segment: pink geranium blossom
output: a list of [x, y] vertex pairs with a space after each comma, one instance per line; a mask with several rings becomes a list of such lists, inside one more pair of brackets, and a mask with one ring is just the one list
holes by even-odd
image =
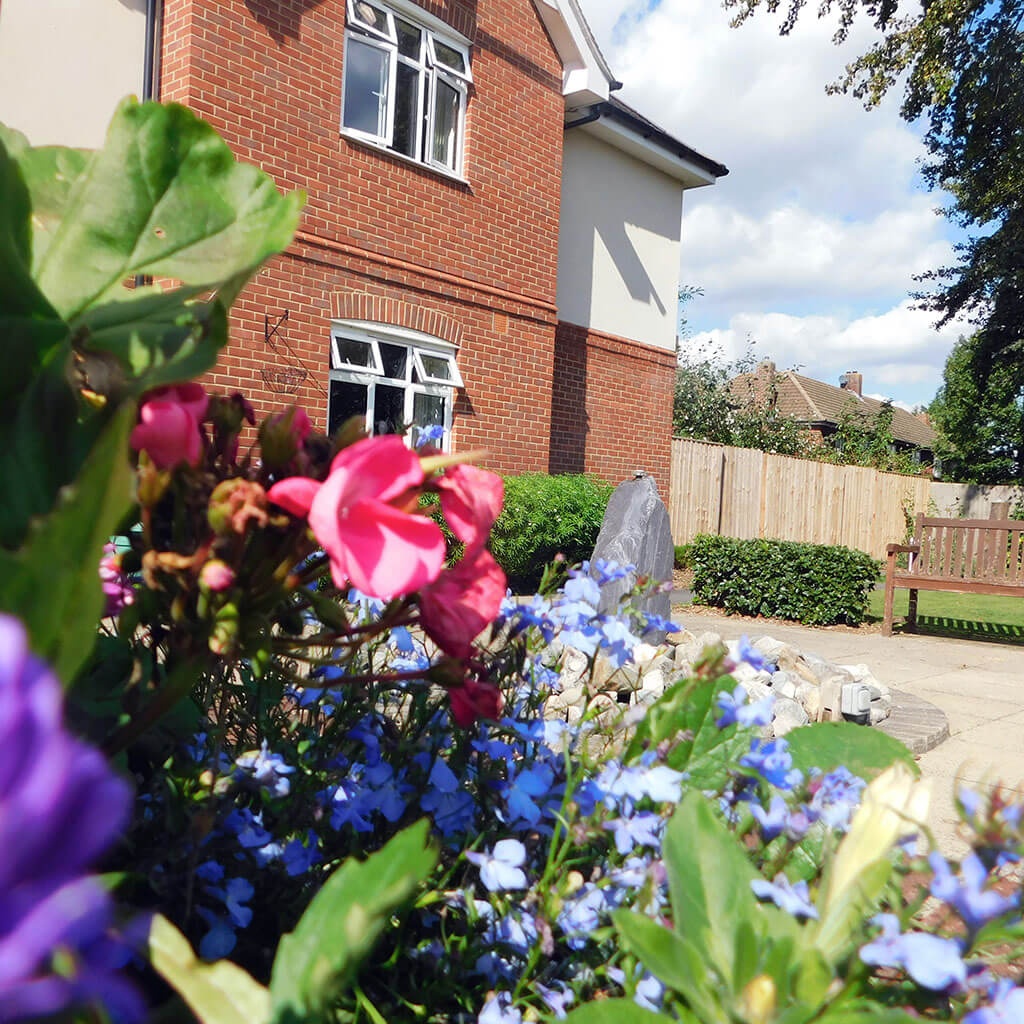
[[500, 513], [503, 500], [503, 482], [500, 476], [472, 465], [460, 464], [449, 468], [436, 482], [440, 492], [440, 499], [445, 518], [454, 535], [465, 543], [470, 551], [483, 547], [487, 540], [494, 522]]
[[441, 649], [453, 657], [468, 658], [472, 652], [472, 642], [496, 617], [505, 594], [506, 576], [488, 551], [481, 549], [464, 557], [452, 570], [442, 573], [436, 581], [424, 589], [420, 597], [420, 617], [423, 628]]
[[425, 478], [418, 458], [395, 434], [363, 439], [343, 449], [333, 460], [329, 476], [323, 484], [306, 477], [289, 477], [277, 483], [267, 492], [270, 499], [294, 515], [307, 517], [314, 535], [329, 556], [333, 580], [339, 587], [350, 583], [370, 597], [390, 597], [415, 591], [436, 579], [444, 564], [445, 544], [439, 527], [432, 520], [395, 505], [411, 502], [410, 494]]
[[453, 720], [461, 727], [468, 727], [481, 718], [496, 719], [501, 713], [504, 702], [500, 690], [493, 684], [468, 678], [462, 686], [449, 689], [448, 693]]
[[198, 463], [202, 450], [200, 425], [206, 413], [208, 398], [202, 385], [191, 383], [174, 387], [162, 388], [149, 392], [143, 401], [139, 411], [139, 423], [133, 430], [130, 441], [133, 448], [138, 451], [144, 450], [157, 468], [170, 468], [182, 461], [194, 465]]

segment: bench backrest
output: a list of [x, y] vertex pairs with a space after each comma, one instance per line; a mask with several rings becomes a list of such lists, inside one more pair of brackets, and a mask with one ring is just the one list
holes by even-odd
[[1024, 584], [1024, 520], [975, 520], [928, 517], [917, 515], [914, 541], [920, 548], [920, 552], [909, 556], [908, 573], [942, 579], [960, 579]]

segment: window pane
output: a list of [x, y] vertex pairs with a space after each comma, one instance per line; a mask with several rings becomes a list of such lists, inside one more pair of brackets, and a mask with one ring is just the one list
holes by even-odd
[[457, 90], [438, 77], [436, 83], [432, 154], [435, 161], [454, 169], [456, 152], [456, 136], [459, 118], [460, 96]]
[[405, 403], [405, 388], [377, 383], [375, 393], [375, 403], [373, 433], [378, 434], [390, 434], [402, 432], [405, 425], [404, 407]]
[[367, 386], [345, 381], [331, 380], [329, 390], [328, 433], [332, 434], [349, 419], [353, 416], [365, 417], [367, 406]]
[[417, 145], [419, 134], [419, 99], [421, 71], [399, 61], [397, 68], [395, 107], [395, 121], [392, 148], [408, 156], [417, 157]]
[[420, 350], [420, 357], [424, 371], [427, 377], [442, 380], [452, 380], [451, 365], [447, 357], [432, 355]]
[[433, 40], [433, 47], [435, 56], [438, 62], [462, 74], [466, 72], [466, 64], [464, 56], [460, 51], [440, 41], [435, 37]]
[[367, 342], [351, 339], [336, 337], [334, 340], [341, 366], [349, 366], [361, 368], [375, 368], [372, 349], [371, 345]]
[[356, 20], [375, 29], [385, 35], [389, 34], [386, 13], [363, 0], [355, 0], [354, 9]]
[[409, 351], [406, 347], [382, 342], [380, 346], [384, 377], [405, 380]]
[[349, 36], [344, 71], [344, 122], [345, 126], [375, 137], [384, 138], [386, 133], [387, 85], [390, 53]]
[[396, 16], [395, 21], [399, 53], [420, 62], [421, 58], [422, 33], [419, 29]]
[[416, 426], [422, 428], [430, 426], [443, 426], [445, 421], [445, 411], [447, 399], [442, 396], [418, 393], [413, 396], [413, 421]]

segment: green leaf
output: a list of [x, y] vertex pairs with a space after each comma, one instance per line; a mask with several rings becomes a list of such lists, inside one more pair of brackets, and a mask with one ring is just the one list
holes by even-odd
[[822, 1024], [909, 1024], [922, 1020], [919, 1016], [910, 1014], [903, 1010], [895, 1007], [885, 1007], [873, 1002], [860, 1006], [846, 1006], [834, 1009], [830, 1009], [816, 1019]]
[[709, 977], [707, 966], [699, 951], [683, 936], [660, 925], [643, 915], [627, 910], [621, 910], [613, 914], [613, 920], [625, 948], [636, 956], [651, 973], [667, 987], [679, 993], [701, 1019], [709, 1024], [715, 1024], [722, 1018], [722, 1010], [714, 995], [714, 989], [708, 987]]
[[834, 972], [818, 950], [812, 948], [805, 951], [798, 966], [795, 989], [796, 996], [802, 1002], [814, 1007], [820, 1006], [823, 1001], [834, 978]]
[[49, 516], [34, 525], [25, 544], [17, 552], [0, 551], [0, 609], [21, 618], [28, 629], [32, 650], [51, 663], [64, 683], [69, 684], [93, 648], [105, 601], [97, 572], [102, 549], [132, 503], [133, 472], [128, 457], [128, 436], [136, 417], [133, 403], [124, 405], [99, 438], [75, 482], [62, 491], [57, 506]]
[[751, 881], [760, 877], [736, 839], [714, 815], [701, 791], [690, 790], [683, 798], [666, 829], [663, 845], [663, 855], [668, 875], [675, 929], [708, 955], [724, 979], [731, 984], [735, 976], [737, 932], [748, 923], [756, 935], [761, 935], [765, 918], [751, 890]]
[[619, 998], [590, 1002], [570, 1012], [565, 1019], [570, 1024], [653, 1024], [658, 1021], [667, 1022], [676, 1019], [667, 1015], [650, 1011], [639, 1006], [630, 999]]
[[369, 952], [391, 914], [409, 900], [419, 883], [429, 875], [437, 860], [436, 851], [428, 845], [428, 822], [424, 820], [400, 833], [379, 851], [362, 862], [350, 859], [334, 872], [306, 910], [293, 932], [282, 937], [273, 966], [270, 989], [274, 1024], [296, 1024], [322, 1012], [328, 1003], [353, 977], [360, 961]]
[[299, 191], [280, 196], [271, 177], [253, 166], [236, 162], [230, 149], [210, 126], [182, 105], [137, 102], [129, 98], [119, 106], [109, 128], [104, 147], [90, 161], [68, 197], [64, 215], [35, 271], [39, 287], [67, 321], [102, 301], [126, 296], [121, 282], [135, 274], [171, 277], [188, 286], [208, 287], [256, 267], [291, 241], [304, 197]]
[[666, 762], [674, 769], [687, 772], [693, 789], [718, 789], [726, 783], [729, 769], [734, 767], [740, 756], [749, 750], [751, 733], [732, 726], [719, 730], [714, 722], [722, 715], [715, 702], [720, 691], [734, 689], [736, 684], [732, 677], [727, 676], [703, 681], [694, 686], [687, 679], [668, 689], [660, 699], [650, 706], [646, 715], [639, 723], [626, 755], [627, 759], [639, 756], [643, 750], [666, 741], [673, 743]]
[[269, 992], [239, 966], [225, 959], [208, 965], [197, 959], [187, 939], [163, 916], [154, 914], [148, 938], [148, 954], [152, 966], [188, 1005], [202, 1024], [262, 1024], [269, 1019]]
[[869, 781], [897, 761], [902, 761], [919, 777], [920, 771], [909, 749], [898, 740], [876, 729], [844, 721], [811, 724], [791, 731], [786, 737], [795, 766], [807, 775], [811, 768], [820, 768], [825, 773], [844, 764], [853, 773]]

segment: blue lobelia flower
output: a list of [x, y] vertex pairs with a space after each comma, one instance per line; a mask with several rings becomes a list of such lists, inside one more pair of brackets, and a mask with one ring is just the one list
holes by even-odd
[[202, 958], [209, 961], [215, 961], [227, 957], [233, 950], [237, 941], [235, 928], [226, 916], [217, 914], [205, 907], [196, 907], [196, 913], [209, 925], [208, 930], [200, 941], [199, 952]]
[[1002, 978], [988, 992], [989, 1003], [979, 1007], [964, 1017], [963, 1024], [1020, 1024], [1024, 1019], [1024, 988], [1016, 987], [1010, 979]]
[[751, 880], [751, 889], [759, 899], [769, 900], [781, 909], [795, 917], [817, 919], [819, 915], [817, 910], [810, 901], [807, 882], [802, 880], [794, 884], [780, 871], [771, 883], [764, 879]]
[[738, 658], [753, 668], [763, 671], [771, 671], [775, 665], [751, 644], [748, 636], [742, 635], [736, 645], [736, 654]]
[[592, 575], [601, 586], [623, 579], [636, 572], [636, 566], [629, 564], [621, 564], [613, 560], [607, 560], [598, 558], [590, 562], [584, 562], [581, 566], [581, 571]]
[[656, 848], [660, 846], [660, 835], [662, 830], [663, 820], [659, 815], [647, 811], [628, 817], [622, 817], [603, 823], [603, 828], [614, 833], [616, 848], [621, 855], [629, 854], [637, 844]]
[[731, 695], [726, 691], [719, 692], [716, 699], [716, 705], [723, 713], [716, 723], [717, 728], [723, 729], [733, 724], [748, 727], [769, 725], [772, 720], [772, 710], [775, 700], [774, 696], [770, 695], [757, 702], [748, 703], [747, 691], [742, 685], [738, 685]]
[[872, 921], [882, 927], [881, 934], [860, 949], [860, 960], [871, 966], [901, 968], [918, 984], [927, 989], [940, 992], [962, 986], [967, 978], [967, 968], [962, 959], [960, 947], [957, 942], [927, 933], [913, 932], [900, 934], [897, 916], [890, 914], [879, 914]]
[[971, 932], [976, 932], [988, 922], [1004, 915], [1019, 905], [1020, 899], [1019, 895], [1004, 896], [993, 889], [984, 890], [989, 872], [977, 855], [972, 852], [962, 861], [960, 878], [954, 876], [947, 862], [936, 850], [928, 856], [934, 875], [930, 888], [933, 895], [953, 906], [958, 912]]
[[247, 808], [234, 808], [224, 821], [224, 827], [235, 834], [242, 848], [251, 849], [265, 846], [271, 842], [274, 836], [262, 826], [262, 812], [256, 816]]
[[245, 905], [252, 898], [254, 891], [252, 884], [246, 879], [241, 877], [228, 878], [224, 887], [205, 886], [206, 891], [220, 900], [224, 905], [230, 922], [237, 928], [245, 928], [252, 922], [253, 910]]
[[802, 781], [802, 773], [793, 767], [792, 757], [788, 750], [788, 745], [785, 739], [778, 738], [764, 743], [753, 737], [750, 752], [740, 757], [740, 765], [755, 771], [776, 788], [787, 790], [791, 789]]
[[667, 633], [680, 631], [681, 627], [670, 620], [661, 616], [651, 613], [642, 613], [641, 617], [643, 625], [642, 632], [644, 634], [657, 631]]
[[485, 933], [485, 940], [492, 943], [501, 943], [524, 957], [536, 941], [538, 933], [534, 917], [527, 913], [509, 913], [491, 925]]
[[285, 847], [282, 853], [282, 858], [286, 872], [289, 876], [294, 877], [305, 873], [315, 864], [319, 862], [321, 858], [318, 847], [318, 838], [313, 831], [309, 830], [307, 834], [307, 843], [305, 844], [297, 837], [291, 840]]
[[527, 878], [521, 866], [526, 860], [526, 850], [522, 843], [515, 839], [503, 839], [496, 843], [492, 853], [482, 853], [468, 852], [465, 857], [479, 867], [481, 881], [489, 891], [505, 891], [527, 888]]
[[511, 1005], [511, 996], [506, 992], [497, 992], [487, 999], [477, 1018], [478, 1024], [522, 1024], [522, 1013]]
[[[61, 685], [48, 667], [30, 652], [24, 627], [13, 617], [0, 614], [0, 850], [0, 1021], [61, 1015], [71, 1007], [103, 1003], [113, 1015], [124, 1019], [141, 1018], [146, 1011], [137, 992], [118, 972], [126, 960], [125, 949], [109, 934], [114, 911], [108, 893], [86, 871], [114, 842], [128, 818], [132, 795], [128, 785], [114, 774], [99, 752], [72, 736], [64, 727]], [[63, 966], [59, 972], [53, 971], [53, 956], [59, 949]]]
[[602, 652], [617, 669], [632, 661], [632, 651], [640, 642], [639, 638], [633, 635], [628, 624], [618, 617], [608, 617], [599, 628], [603, 639]]
[[439, 757], [434, 760], [428, 779], [428, 790], [420, 797], [420, 807], [431, 816], [435, 827], [443, 836], [448, 837], [469, 828], [474, 818], [474, 802], [471, 794], [461, 788], [454, 774], [443, 760]]
[[789, 808], [784, 798], [778, 794], [773, 794], [768, 810], [755, 802], [751, 802], [750, 807], [751, 813], [760, 826], [762, 835], [765, 841], [770, 841], [784, 832], [789, 816]]
[[534, 986], [549, 1010], [560, 1020], [565, 1019], [567, 1015], [567, 1011], [574, 1001], [575, 997], [571, 989], [560, 982], [554, 982], [551, 988], [538, 982], [534, 982]]
[[840, 766], [814, 782], [817, 788], [809, 806], [810, 811], [813, 816], [831, 828], [845, 831], [848, 827], [853, 814], [859, 805], [862, 793], [866, 785], [864, 780], [854, 775], [844, 766]]
[[601, 595], [598, 583], [588, 575], [581, 572], [572, 576], [564, 585], [563, 592], [567, 601], [574, 603], [583, 603], [590, 606], [590, 614], [592, 615], [600, 602]]
[[236, 758], [235, 764], [240, 770], [242, 775], [250, 775], [274, 796], [287, 796], [290, 791], [290, 782], [287, 776], [295, 772], [295, 767], [287, 765], [281, 755], [270, 753], [266, 739], [258, 750], [245, 753]]
[[566, 943], [571, 950], [579, 950], [585, 946], [588, 937], [599, 925], [601, 916], [608, 908], [608, 902], [604, 891], [588, 881], [572, 898], [565, 901], [556, 921], [566, 938]]

